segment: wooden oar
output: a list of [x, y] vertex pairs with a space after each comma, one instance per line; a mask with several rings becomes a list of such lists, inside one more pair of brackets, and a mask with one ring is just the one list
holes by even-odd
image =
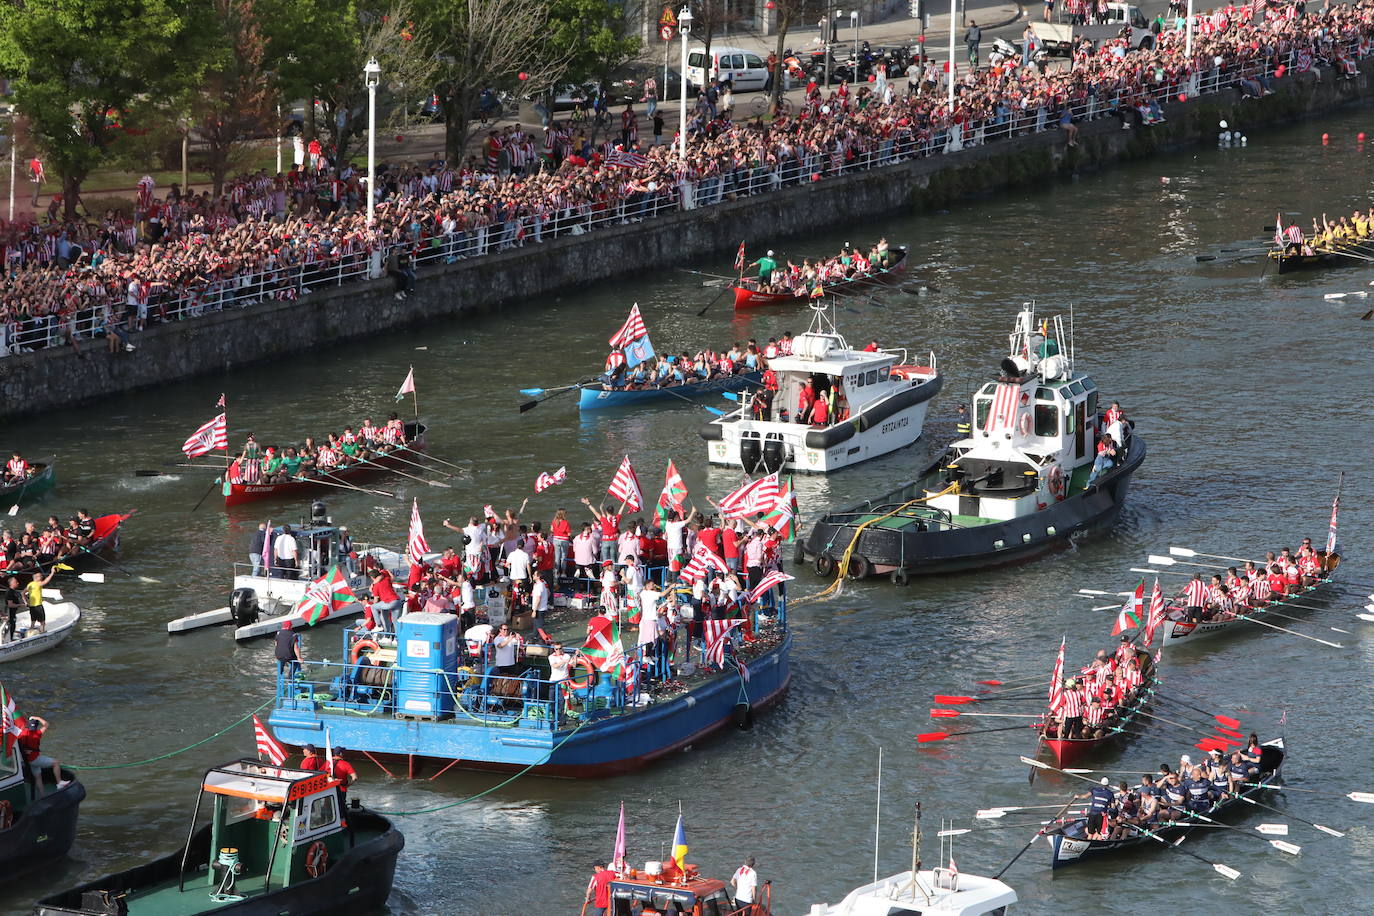
[[1286, 785], [1247, 783], [1244, 785], [1272, 789], [1283, 792], [1300, 792], [1335, 798], [1336, 797], [1345, 798], [1357, 802], [1374, 804], [1374, 793], [1354, 791], [1342, 794], [1294, 787]]
[[[1038, 839], [1046, 833], [1042, 826], [1012, 859], [995, 875], [993, 879], [1000, 879]], [[1072, 795], [1068, 801], [1061, 807], [1056, 815], [1050, 821], [1057, 822], [1071, 807], [1078, 799], [1078, 795]], [[1023, 757], [1023, 761], [1028, 759]]]
[[[1340, 838], [1346, 836], [1345, 832], [1308, 820], [1254, 800], [1246, 796], [1237, 796], [1240, 800], [1257, 807], [1264, 809], [1307, 825], [1329, 835]], [[1265, 786], [1265, 788], [1283, 788], [1280, 786]]]
[[406, 446], [402, 448], [417, 457], [432, 461], [442, 465], [450, 467], [465, 474], [470, 473], [470, 470], [452, 462], [442, 459], [423, 451], [421, 451], [410, 446]]
[[733, 286], [728, 284], [723, 284], [719, 292], [702, 308], [696, 314], [697, 318], [703, 317], [710, 308], [726, 293], [732, 291]]
[[525, 402], [519, 405], [519, 412], [524, 413], [529, 411], [543, 402], [571, 391], [580, 389], [590, 379], [576, 384], [553, 389], [547, 389], [547, 393], [540, 397]]
[[1233, 729], [1241, 728], [1242, 723], [1234, 718], [1211, 713], [1201, 708], [1177, 700], [1159, 691], [1155, 691], [1153, 695], [1158, 700], [1162, 701], [1209, 716], [1221, 725]]
[[329, 486], [395, 499], [401, 498], [397, 494], [387, 491], [354, 485], [323, 473], [320, 477], [298, 477], [289, 478], [293, 481]]
[[930, 709], [930, 716], [934, 718], [973, 717], [1027, 718], [1040, 720], [1044, 718], [1043, 714], [988, 713], [979, 713], [950, 709]]
[[[198, 510], [214, 489], [221, 485], [222, 481], [220, 477], [216, 477], [211, 483], [209, 487], [193, 507], [190, 511], [193, 513]], [[221, 469], [221, 474], [224, 474], [224, 469]]]
[[457, 477], [457, 474], [452, 474], [424, 464], [404, 458], [397, 454], [403, 449], [393, 449], [382, 454], [387, 459], [400, 462], [408, 466], [423, 470], [430, 473], [434, 473], [444, 478], [453, 479]]
[[1180, 836], [1175, 842], [1171, 842], [1139, 825], [1132, 825], [1132, 828], [1142, 835], [1155, 840], [1171, 850], [1191, 857], [1208, 865], [1219, 874], [1231, 880], [1237, 880], [1241, 875], [1240, 871], [1220, 863], [1216, 863], [1190, 851], [1182, 849], [1179, 845], [1185, 839], [1186, 835]]
[[935, 732], [918, 734], [916, 738], [917, 742], [922, 744], [943, 741], [953, 737], [1024, 729], [1029, 726], [1023, 724], [996, 728], [975, 730], [960, 732]]
[[1263, 842], [1284, 853], [1291, 855], [1299, 855], [1302, 847], [1282, 840], [1267, 840], [1243, 828], [1223, 823], [1204, 815], [1184, 809], [1181, 813], [1191, 820], [1195, 820], [1211, 826], [1232, 831]]
[[349, 467], [371, 466], [380, 470], [435, 487], [451, 488], [451, 484], [440, 481], [431, 480], [391, 467], [384, 465], [373, 459], [360, 460], [356, 459]]
[[696, 275], [709, 277], [718, 280], [725, 280], [731, 282], [735, 282], [735, 278], [692, 269], [678, 267], [674, 270]]

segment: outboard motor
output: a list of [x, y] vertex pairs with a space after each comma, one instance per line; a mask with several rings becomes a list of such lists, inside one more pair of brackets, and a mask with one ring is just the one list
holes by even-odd
[[236, 589], [232, 592], [229, 605], [231, 616], [236, 626], [245, 626], [258, 621], [260, 610], [255, 590], [247, 587]]
[[761, 461], [761, 441], [756, 437], [745, 437], [740, 440], [740, 459], [743, 470], [747, 473], [752, 475], [756, 472]]
[[781, 469], [787, 460], [787, 449], [784, 441], [779, 434], [772, 433], [763, 441], [761, 459], [762, 471], [766, 474], [771, 474]]

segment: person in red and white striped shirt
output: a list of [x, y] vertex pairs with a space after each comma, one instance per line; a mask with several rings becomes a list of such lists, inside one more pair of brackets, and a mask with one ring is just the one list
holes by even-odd
[[1084, 697], [1075, 678], [1069, 678], [1065, 682], [1062, 698], [1058, 711], [1059, 723], [1058, 738], [1063, 739], [1075, 738], [1080, 736], [1085, 708]]
[[1184, 598], [1186, 620], [1192, 621], [1201, 620], [1205, 615], [1205, 610], [1210, 597], [1210, 593], [1206, 583], [1202, 582], [1201, 575], [1195, 573], [1193, 577], [1184, 587], [1179, 594]]
[[1224, 585], [1218, 585], [1209, 604], [1209, 613], [1213, 619], [1232, 619], [1235, 615], [1236, 604], [1230, 593], [1229, 589]]

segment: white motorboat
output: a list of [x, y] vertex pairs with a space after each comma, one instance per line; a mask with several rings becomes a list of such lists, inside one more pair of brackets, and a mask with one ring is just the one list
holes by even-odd
[[[855, 350], [837, 330], [824, 304], [813, 305], [813, 320], [808, 331], [794, 338], [791, 355], [775, 357], [768, 364], [777, 377], [778, 389], [771, 405], [759, 415], [752, 403], [744, 402], [740, 408], [708, 422], [701, 430], [711, 464], [739, 467], [749, 474], [776, 472], [827, 473], [909, 446], [921, 436], [929, 403], [943, 385], [933, 352], [924, 366], [911, 362], [906, 349]], [[800, 396], [808, 382], [817, 398], [824, 399], [830, 410], [824, 423], [794, 422]]]
[[[357, 557], [341, 555], [340, 531], [324, 513], [323, 503], [315, 503], [314, 517], [309, 525], [291, 526], [299, 546], [300, 569], [290, 571], [298, 578], [284, 578], [277, 569], [274, 575], [257, 574], [246, 564], [236, 564], [229, 606], [180, 617], [166, 624], [169, 635], [207, 627], [233, 623], [235, 640], [243, 640], [274, 634], [288, 620], [310, 584], [336, 565], [343, 571], [353, 592], [361, 596], [369, 590], [370, 580], [362, 572], [366, 558], [371, 557], [402, 581], [408, 572], [408, 562], [403, 553], [383, 547], [359, 546], [354, 552]], [[363, 601], [345, 604], [330, 613], [330, 621], [363, 613]], [[273, 536], [280, 534], [280, 528], [273, 528]]]
[[33, 628], [27, 611], [20, 612], [17, 616], [16, 638], [8, 642], [0, 643], [0, 663], [15, 661], [54, 648], [68, 637], [81, 618], [81, 610], [75, 603], [60, 600], [60, 592], [56, 600], [44, 601], [45, 617], [45, 631], [39, 632]]
[[916, 871], [905, 871], [853, 889], [837, 905], [813, 904], [807, 916], [897, 916], [901, 914], [938, 914], [942, 916], [1002, 916], [1019, 899], [1013, 888], [997, 879], [940, 868]]

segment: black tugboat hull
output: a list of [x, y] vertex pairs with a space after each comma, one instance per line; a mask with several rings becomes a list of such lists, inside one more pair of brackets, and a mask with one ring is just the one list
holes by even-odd
[[[74, 843], [80, 804], [86, 797], [86, 790], [81, 783], [73, 780], [68, 786], [51, 792], [29, 805], [9, 830], [0, 831], [0, 881], [19, 876], [27, 871], [65, 856]], [[72, 774], [64, 771], [64, 778], [71, 778]]]
[[[369, 916], [383, 910], [393, 887], [397, 857], [405, 845], [404, 838], [386, 818], [363, 809], [347, 809], [346, 820], [357, 829], [370, 823], [386, 825], [383, 834], [360, 844], [335, 860], [322, 876], [226, 905], [208, 904], [201, 914], [231, 914], [235, 916]], [[83, 908], [83, 894], [102, 890], [117, 895], [170, 881], [175, 882], [183, 853], [179, 850], [170, 856], [61, 892], [39, 901], [34, 907], [34, 916], [108, 916], [108, 910]], [[209, 850], [209, 826], [197, 832], [191, 841], [194, 849]], [[135, 897], [127, 913], [136, 916], [141, 912]], [[198, 864], [205, 865], [203, 854]]]
[[[970, 528], [934, 531], [872, 527], [861, 532], [851, 558], [850, 575], [892, 574], [894, 578], [967, 571], [1024, 561], [1063, 545], [1072, 537], [1113, 527], [1125, 502], [1132, 475], [1146, 458], [1145, 440], [1133, 436], [1126, 463], [1108, 472], [1088, 491], [1070, 495], [1029, 516]], [[818, 574], [829, 574], [853, 538], [854, 525], [829, 521], [826, 515], [813, 525], [796, 558], [797, 562], [815, 561]], [[850, 517], [866, 510], [862, 504], [834, 515]], [[890, 495], [866, 505], [887, 504], [895, 500]]]

